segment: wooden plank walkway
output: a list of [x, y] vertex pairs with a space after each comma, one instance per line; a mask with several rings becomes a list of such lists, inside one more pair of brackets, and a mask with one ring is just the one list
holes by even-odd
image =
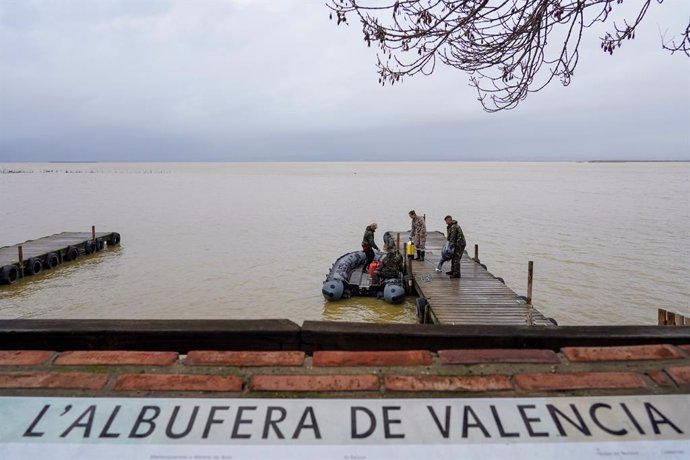
[[[528, 325], [553, 326], [552, 322], [530, 305], [522, 298], [465, 253], [461, 260], [461, 279], [452, 279], [444, 273], [451, 270], [451, 261], [446, 262], [441, 273], [437, 273], [435, 269], [441, 257], [441, 249], [446, 239], [442, 232], [428, 232], [426, 244], [425, 261], [412, 261], [413, 284], [420, 296], [426, 298], [429, 303], [431, 320], [435, 323], [441, 324]], [[409, 240], [409, 232], [401, 232], [401, 242]]]
[[[40, 272], [44, 268], [53, 268], [64, 261], [72, 260], [81, 255], [101, 250], [108, 245], [115, 245], [120, 243], [120, 235], [115, 232], [64, 232], [10, 246], [0, 247], [0, 284], [11, 284], [19, 278]], [[19, 248], [21, 247], [22, 256], [20, 261]]]

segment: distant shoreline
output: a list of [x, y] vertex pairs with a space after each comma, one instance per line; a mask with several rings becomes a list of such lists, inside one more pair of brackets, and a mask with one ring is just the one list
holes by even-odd
[[185, 161], [155, 160], [120, 160], [116, 161], [72, 160], [10, 161], [0, 159], [0, 164], [36, 164], [69, 165], [87, 164], [100, 165], [135, 164], [213, 164], [250, 163], [254, 164], [283, 163], [290, 163], [294, 164], [307, 163], [379, 163], [383, 164], [388, 163], [511, 163], [515, 164], [520, 163], [614, 163], [690, 163], [690, 159], [658, 160], [659, 159], [636, 160], [597, 159], [593, 160], [579, 159], [569, 159], [547, 160], [543, 159], [533, 160], [512, 160], [480, 159], [464, 160], [442, 159], [406, 160], [277, 160], [209, 160], [189, 160]]
[[671, 163], [686, 162], [690, 162], [690, 160], [588, 160], [587, 163]]

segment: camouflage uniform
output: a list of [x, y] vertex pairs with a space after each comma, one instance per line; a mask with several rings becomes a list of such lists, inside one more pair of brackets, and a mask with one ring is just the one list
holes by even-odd
[[466, 246], [466, 241], [462, 230], [456, 220], [452, 220], [450, 224], [446, 226], [448, 235], [447, 239], [454, 248], [452, 259], [451, 276], [460, 276], [460, 261]]
[[388, 252], [383, 258], [377, 271], [381, 279], [398, 278], [403, 270], [403, 259], [399, 252], [394, 250], [395, 251]]
[[374, 240], [374, 235], [375, 229], [371, 228], [371, 226], [367, 226], [363, 237], [362, 244], [362, 249], [366, 255], [366, 260], [364, 270], [368, 270], [369, 265], [373, 260], [375, 256], [374, 249], [378, 250], [379, 249]]
[[424, 251], [427, 234], [426, 226], [424, 218], [416, 215], [412, 219], [411, 230], [410, 235], [413, 240], [415, 247], [418, 251]]

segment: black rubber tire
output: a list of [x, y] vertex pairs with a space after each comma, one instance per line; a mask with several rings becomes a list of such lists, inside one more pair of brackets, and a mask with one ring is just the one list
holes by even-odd
[[108, 244], [113, 245], [118, 245], [120, 242], [120, 234], [116, 232], [113, 232], [110, 237], [108, 243]]
[[105, 241], [104, 241], [100, 239], [96, 240], [96, 251], [102, 251], [105, 247]]
[[52, 269], [58, 266], [60, 262], [58, 255], [55, 253], [48, 253], [45, 257], [43, 262], [44, 266], [44, 268], [48, 269]]
[[20, 276], [20, 272], [18, 267], [14, 265], [8, 265], [0, 267], [0, 284], [13, 284], [18, 280]]
[[71, 261], [75, 260], [78, 256], [79, 252], [76, 247], [72, 246], [68, 246], [65, 252], [64, 259], [64, 260]]
[[428, 305], [428, 300], [423, 297], [419, 297], [416, 301], [416, 314], [418, 319], [420, 323], [424, 323], [426, 317]]
[[35, 275], [41, 272], [43, 265], [42, 261], [36, 257], [32, 257], [27, 260], [24, 265], [24, 269], [26, 274], [31, 275]]
[[86, 254], [90, 254], [96, 251], [96, 244], [93, 240], [89, 240], [84, 243], [84, 253]]

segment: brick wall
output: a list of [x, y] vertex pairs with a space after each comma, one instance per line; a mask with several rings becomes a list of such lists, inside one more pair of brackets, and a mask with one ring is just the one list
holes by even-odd
[[424, 350], [355, 352], [341, 351], [318, 351], [310, 356], [300, 351], [254, 352], [243, 351], [191, 351], [186, 356], [173, 352], [102, 351], [0, 351], [0, 395], [111, 396], [307, 397], [433, 397], [654, 394], [690, 392], [690, 345], [675, 346], [660, 344], [618, 347], [567, 347], [559, 351], [532, 349], [470, 349], [440, 350], [436, 353]]

